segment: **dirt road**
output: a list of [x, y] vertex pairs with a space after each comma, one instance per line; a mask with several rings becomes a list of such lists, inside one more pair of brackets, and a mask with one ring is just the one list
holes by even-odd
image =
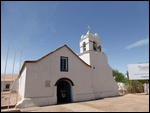
[[108, 112], [149, 112], [149, 95], [147, 95], [144, 93], [137, 93], [135, 94], [127, 94], [122, 96], [116, 97], [107, 98], [91, 101], [84, 102], [72, 103], [68, 104], [54, 105], [42, 107], [36, 107], [21, 109], [20, 109], [23, 113], [24, 111], [26, 112], [30, 111], [31, 112], [79, 112], [77, 111], [86, 112], [101, 112], [99, 111]]

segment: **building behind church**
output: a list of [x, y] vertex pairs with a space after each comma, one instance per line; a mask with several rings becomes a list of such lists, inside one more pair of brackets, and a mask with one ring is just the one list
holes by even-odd
[[[10, 74], [1, 74], [1, 91], [9, 91], [10, 89], [13, 91], [16, 91], [18, 83], [17, 85], [17, 82], [15, 85], [14, 82], [15, 80], [18, 76], [18, 74], [12, 74], [14, 75]], [[11, 89], [11, 84], [12, 86], [13, 84], [13, 88]]]
[[81, 35], [80, 46], [80, 54], [76, 55], [67, 45], [62, 46], [50, 53], [37, 60], [33, 61], [25, 61], [22, 67], [17, 80], [16, 81], [19, 87], [18, 92], [23, 99], [17, 103], [16, 107], [23, 107], [40, 106], [57, 104], [62, 103], [66, 103], [84, 101], [92, 100], [102, 98], [115, 96], [119, 96], [118, 86], [114, 79], [112, 75], [112, 70], [108, 63], [106, 55], [101, 48], [100, 39], [97, 33], [93, 34], [89, 30], [86, 35]]

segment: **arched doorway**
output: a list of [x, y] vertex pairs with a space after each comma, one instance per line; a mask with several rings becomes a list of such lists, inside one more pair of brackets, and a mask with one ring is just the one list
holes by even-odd
[[56, 82], [55, 86], [57, 86], [57, 102], [58, 104], [65, 103], [70, 103], [71, 101], [71, 85], [74, 85], [72, 81], [70, 79], [66, 78], [62, 78], [60, 79]]

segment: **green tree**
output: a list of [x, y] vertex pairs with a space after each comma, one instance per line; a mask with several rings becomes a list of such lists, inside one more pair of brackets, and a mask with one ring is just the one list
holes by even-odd
[[113, 68], [113, 76], [116, 82], [123, 82], [124, 84], [125, 80], [125, 76], [117, 70], [114, 70]]

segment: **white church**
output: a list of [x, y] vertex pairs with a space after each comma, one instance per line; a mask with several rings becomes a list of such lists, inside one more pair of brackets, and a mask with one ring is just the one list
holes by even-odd
[[19, 76], [16, 80], [18, 84], [18, 90], [17, 88], [19, 94], [23, 99], [17, 103], [16, 107], [18, 108], [36, 106], [55, 105], [53, 104], [67, 103], [91, 100], [108, 97], [117, 96], [119, 95], [118, 86], [114, 79], [112, 75], [112, 70], [108, 63], [106, 55], [101, 49], [100, 39], [97, 33], [93, 34], [88, 30], [87, 34], [81, 36], [80, 43], [80, 53], [81, 54], [77, 55], [66, 45], [60, 47], [55, 50], [39, 59], [34, 61], [25, 61], [20, 71]]

